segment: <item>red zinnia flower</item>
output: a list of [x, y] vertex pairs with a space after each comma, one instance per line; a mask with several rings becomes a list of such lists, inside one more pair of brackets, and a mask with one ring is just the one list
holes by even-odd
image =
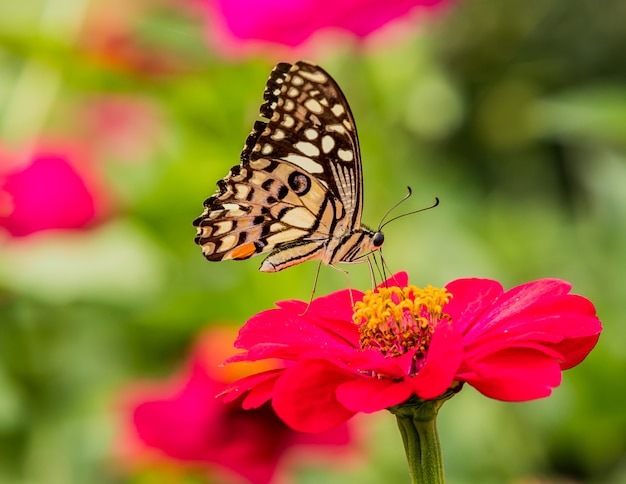
[[[456, 390], [466, 381], [488, 397], [509, 401], [524, 401], [548, 396], [561, 380], [561, 371], [580, 363], [596, 344], [602, 327], [592, 303], [583, 297], [569, 294], [572, 285], [557, 279], [537, 280], [505, 291], [498, 282], [486, 279], [459, 279], [448, 284], [445, 289], [407, 287], [407, 273], [399, 273], [372, 293], [352, 292], [356, 303], [353, 313], [349, 292], [345, 290], [314, 300], [304, 315], [306, 303], [299, 301], [280, 302], [277, 309], [265, 311], [251, 318], [240, 331], [235, 347], [248, 350], [232, 358], [228, 362], [278, 358], [285, 361], [285, 368], [262, 372], [237, 381], [227, 387], [225, 400], [231, 401], [244, 394], [243, 408], [255, 408], [270, 400], [278, 416], [294, 429], [309, 432], [326, 430], [345, 421], [358, 412], [371, 412], [399, 405], [414, 396], [427, 401], [442, 396], [448, 389]], [[385, 287], [393, 283], [404, 287]]]
[[311, 446], [321, 450], [332, 447], [334, 455], [345, 457], [344, 453], [337, 454], [337, 449], [351, 442], [347, 427], [343, 426], [315, 436], [294, 431], [285, 425], [276, 415], [269, 404], [254, 410], [243, 410], [240, 405], [224, 402], [214, 396], [228, 382], [233, 381], [233, 367], [219, 368], [219, 364], [232, 350], [233, 333], [228, 330], [212, 329], [203, 335], [192, 355], [190, 363], [182, 375], [171, 382], [148, 386], [135, 386], [125, 397], [124, 412], [129, 418], [125, 436], [120, 446], [123, 459], [134, 468], [169, 467], [175, 465], [210, 470], [212, 475], [234, 473], [252, 483], [261, 484], [270, 482], [283, 458], [294, 447], [307, 446], [307, 458], [316, 455]]

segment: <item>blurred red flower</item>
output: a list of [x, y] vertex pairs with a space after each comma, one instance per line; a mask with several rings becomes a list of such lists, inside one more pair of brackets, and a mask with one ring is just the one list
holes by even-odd
[[104, 214], [109, 203], [108, 195], [104, 191], [93, 167], [88, 162], [88, 157], [79, 146], [71, 144], [47, 146], [38, 145], [33, 152], [26, 155], [0, 152], [0, 227], [4, 228], [14, 237], [21, 237], [48, 230], [59, 229], [81, 229], [87, 227]]
[[444, 0], [392, 0], [385, 2], [370, 0], [352, 0], [341, 2], [330, 0], [267, 0], [263, 2], [247, 0], [198, 0], [206, 12], [210, 27], [209, 33], [220, 47], [231, 49], [251, 41], [259, 41], [291, 47], [296, 47], [302, 44], [318, 31], [332, 29], [348, 32], [359, 38], [365, 38], [389, 22], [421, 10], [432, 9], [442, 4]]
[[255, 484], [270, 483], [280, 462], [294, 447], [307, 446], [307, 461], [317, 454], [310, 448], [315, 445], [321, 453], [330, 447], [335, 457], [345, 457], [345, 453], [336, 451], [350, 442], [350, 436], [346, 425], [315, 435], [299, 433], [286, 426], [276, 415], [270, 405], [263, 405], [254, 410], [244, 410], [237, 404], [224, 402], [215, 395], [235, 378], [231, 368], [217, 367], [228, 353], [232, 354], [233, 331], [213, 329], [204, 334], [200, 339], [183, 374], [169, 383], [153, 385], [151, 389], [145, 386], [137, 386], [126, 396], [125, 411], [130, 418], [124, 445], [128, 459], [145, 466], [150, 459], [167, 464], [177, 463], [196, 468], [208, 468], [217, 473], [232, 472]]
[[407, 273], [399, 273], [385, 283], [402, 287], [379, 286], [377, 291], [364, 294], [354, 291], [355, 307], [354, 314], [348, 291], [340, 291], [313, 301], [303, 317], [307, 303], [299, 301], [279, 302], [278, 308], [256, 314], [242, 328], [234, 346], [247, 351], [231, 358], [229, 362], [279, 358], [288, 362], [285, 368], [257, 373], [234, 382], [225, 389], [227, 402], [244, 395], [243, 408], [255, 408], [269, 401], [280, 418], [294, 429], [306, 432], [322, 431], [344, 422], [359, 412], [370, 413], [400, 404], [415, 396], [422, 399], [436, 399], [449, 389], [458, 390], [463, 382], [469, 383], [486, 396], [504, 401], [524, 401], [548, 396], [561, 380], [561, 371], [580, 363], [596, 344], [602, 328], [592, 303], [583, 297], [569, 294], [571, 285], [555, 278], [538, 280], [505, 291], [498, 282], [486, 279], [459, 279], [448, 284], [445, 289], [407, 287]]

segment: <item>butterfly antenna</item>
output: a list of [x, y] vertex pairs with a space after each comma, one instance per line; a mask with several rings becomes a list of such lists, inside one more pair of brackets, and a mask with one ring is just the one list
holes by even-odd
[[385, 220], [393, 210], [394, 210], [405, 201], [412, 195], [412, 190], [410, 186], [407, 186], [408, 193], [400, 200], [397, 202], [389, 209], [387, 211], [382, 218], [378, 228], [377, 231], [380, 231], [385, 224], [386, 226]]
[[383, 227], [391, 222], [403, 217], [435, 208], [439, 205], [440, 201], [438, 197], [435, 197], [435, 203], [430, 206], [413, 211], [399, 215], [390, 219], [386, 221], [385, 220], [389, 213], [393, 210], [399, 205], [410, 197], [412, 193], [411, 187], [407, 187], [409, 193], [398, 202], [389, 210], [387, 212], [383, 218], [377, 230], [377, 231], [381, 231]]

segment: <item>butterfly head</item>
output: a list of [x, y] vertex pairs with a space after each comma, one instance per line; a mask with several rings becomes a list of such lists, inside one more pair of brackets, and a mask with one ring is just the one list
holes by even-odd
[[383, 232], [379, 231], [376, 231], [373, 235], [371, 239], [372, 250], [377, 250], [381, 248], [384, 243], [384, 236]]

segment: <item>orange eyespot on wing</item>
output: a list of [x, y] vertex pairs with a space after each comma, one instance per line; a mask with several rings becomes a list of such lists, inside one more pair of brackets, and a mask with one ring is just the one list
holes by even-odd
[[255, 253], [256, 249], [254, 243], [247, 243], [233, 250], [231, 254], [231, 258], [235, 260], [239, 260], [248, 258]]

